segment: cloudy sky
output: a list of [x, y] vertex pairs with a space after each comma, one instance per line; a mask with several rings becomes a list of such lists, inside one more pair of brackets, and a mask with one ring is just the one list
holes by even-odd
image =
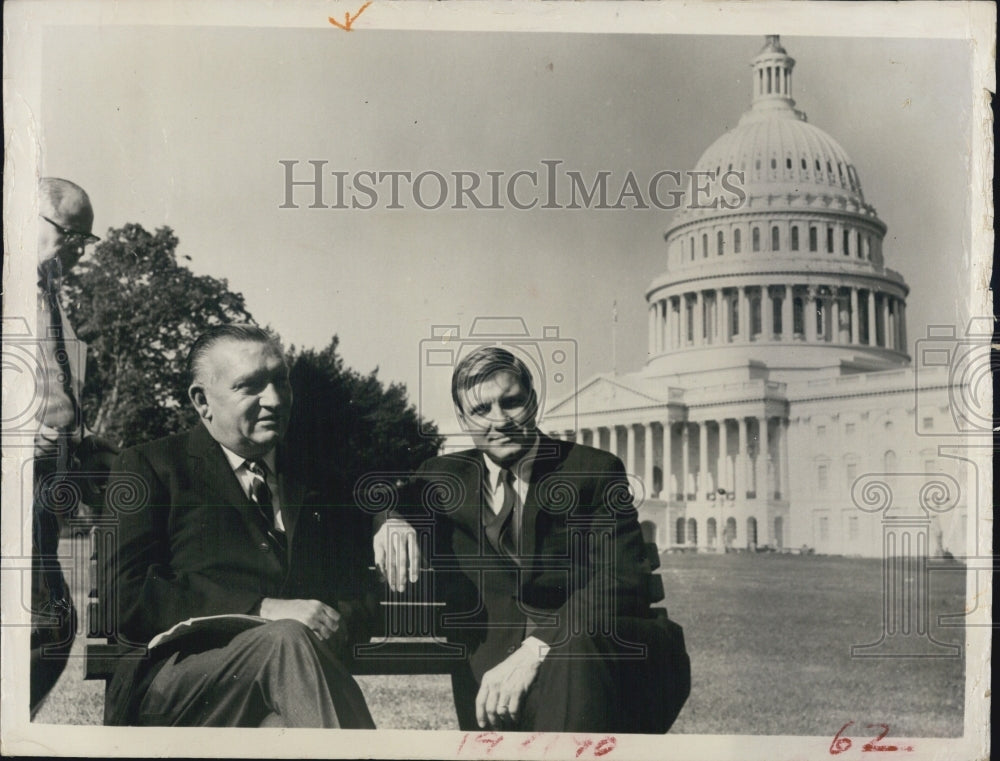
[[[311, 173], [307, 160], [326, 160], [326, 172], [387, 172], [476, 172], [488, 183], [486, 172], [544, 171], [543, 161], [561, 160], [560, 171], [611, 172], [609, 186], [617, 190], [630, 170], [642, 182], [661, 170], [687, 171], [718, 136], [733, 127], [750, 102], [750, 61], [764, 43], [761, 35], [738, 36], [384, 31], [344, 34], [330, 27], [302, 29], [78, 25], [48, 27], [42, 36], [41, 158], [44, 173], [74, 180], [88, 189], [96, 209], [96, 232], [128, 222], [172, 227], [195, 272], [227, 278], [260, 323], [273, 326], [288, 344], [320, 348], [336, 333], [347, 363], [362, 372], [379, 366], [382, 379], [405, 382], [418, 402], [424, 347], [434, 325], [458, 324], [465, 333], [476, 316], [520, 315], [534, 336], [550, 324], [577, 344], [580, 382], [599, 372], [640, 370], [646, 358], [645, 286], [665, 268], [663, 236], [673, 213], [665, 210], [501, 209], [420, 209], [404, 184], [402, 209], [386, 209], [385, 188], [375, 209], [310, 209], [311, 190], [296, 189], [297, 209], [283, 208], [285, 161], [295, 161], [299, 179]], [[902, 272], [911, 288], [907, 312], [911, 342], [931, 323], [963, 322], [967, 308], [971, 63], [969, 43], [950, 40], [784, 36], [781, 41], [797, 62], [793, 81], [796, 106], [843, 145], [859, 172], [864, 191], [889, 229], [884, 249], [887, 266]], [[433, 419], [450, 419], [447, 391], [439, 382], [422, 396], [422, 412]], [[618, 302], [617, 355], [612, 352], [612, 306]], [[335, 203], [335, 182], [327, 176], [326, 204]], [[428, 182], [425, 196], [435, 200], [437, 183]]]

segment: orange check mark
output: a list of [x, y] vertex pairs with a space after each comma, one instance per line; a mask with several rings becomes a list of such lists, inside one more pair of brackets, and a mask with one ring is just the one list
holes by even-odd
[[333, 25], [346, 31], [351, 31], [352, 25], [370, 4], [371, 5], [372, 0], [367, 0], [352, 17], [350, 13], [345, 13], [344, 23], [339, 22], [332, 17], [328, 17], [329, 22]]

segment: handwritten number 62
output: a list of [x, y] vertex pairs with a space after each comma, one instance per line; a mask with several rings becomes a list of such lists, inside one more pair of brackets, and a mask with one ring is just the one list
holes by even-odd
[[[881, 728], [882, 732], [876, 737], [862, 746], [862, 751], [866, 752], [879, 751], [894, 751], [898, 750], [898, 746], [892, 745], [882, 745], [878, 743], [885, 738], [890, 730], [888, 725], [883, 723], [866, 725], [867, 729]], [[829, 749], [830, 755], [836, 755], [849, 750], [852, 746], [852, 742], [850, 738], [841, 736], [844, 731], [855, 722], [849, 721], [838, 730]]]

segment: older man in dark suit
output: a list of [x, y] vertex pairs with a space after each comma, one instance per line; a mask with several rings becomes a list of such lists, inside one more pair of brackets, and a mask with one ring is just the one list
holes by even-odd
[[[280, 446], [288, 425], [292, 397], [283, 352], [268, 333], [251, 325], [227, 325], [211, 329], [196, 341], [189, 355], [190, 398], [202, 421], [195, 430], [124, 451], [116, 468], [117, 477], [139, 485], [138, 505], [116, 504], [116, 481], [109, 488], [109, 506], [120, 518], [117, 553], [110, 560], [108, 575], [116, 580], [114, 601], [120, 640], [143, 646], [159, 635], [146, 659], [123, 661], [110, 685], [106, 710], [107, 724], [233, 726], [374, 727], [360, 688], [342, 665], [352, 637], [365, 635], [365, 617], [358, 597], [364, 568], [344, 564], [356, 553], [339, 551], [337, 544], [352, 541], [336, 531], [336, 513], [297, 480], [295, 454]], [[184, 624], [186, 619], [221, 617]]]
[[680, 627], [650, 611], [646, 584], [650, 568], [622, 462], [607, 452], [545, 437], [536, 428], [537, 397], [526, 363], [500, 347], [484, 347], [466, 356], [454, 369], [451, 394], [460, 421], [476, 448], [427, 460], [402, 492], [399, 508], [379, 529], [374, 538], [375, 559], [392, 587], [399, 590], [418, 578], [420, 540], [414, 526], [427, 526], [436, 593], [445, 597], [448, 609], [439, 631], [468, 648], [467, 668], [456, 671], [452, 681], [460, 727], [510, 728], [527, 731], [666, 732], [689, 692], [689, 664]]

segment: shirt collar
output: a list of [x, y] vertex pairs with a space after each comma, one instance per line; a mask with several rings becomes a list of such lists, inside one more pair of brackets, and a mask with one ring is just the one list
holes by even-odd
[[[522, 458], [510, 468], [516, 479], [529, 483], [534, 462], [539, 448], [540, 437], [536, 431], [534, 442]], [[498, 482], [499, 474], [502, 468], [489, 457], [483, 453], [483, 457], [487, 470], [487, 476], [490, 487], [495, 490]]]
[[[234, 472], [238, 472], [244, 465], [248, 459], [237, 454], [223, 445], [219, 444], [231, 467]], [[267, 466], [271, 474], [276, 474], [276, 454], [274, 448], [261, 458], [253, 458], [263, 461]]]

